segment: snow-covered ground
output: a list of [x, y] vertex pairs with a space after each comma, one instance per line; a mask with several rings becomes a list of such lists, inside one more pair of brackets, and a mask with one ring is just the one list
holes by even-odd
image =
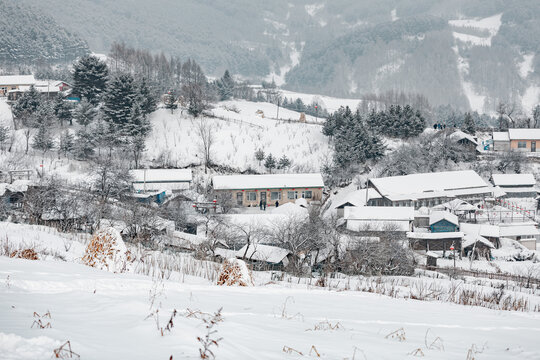
[[[253, 156], [259, 148], [277, 158], [286, 155], [292, 162], [291, 172], [315, 172], [320, 170], [321, 162], [330, 152], [328, 140], [322, 133], [320, 125], [297, 123], [300, 114], [281, 108], [279, 119], [290, 119], [295, 121], [279, 121], [275, 119], [277, 109], [274, 105], [265, 103], [255, 103], [244, 101], [231, 101], [217, 104], [213, 113], [225, 119], [214, 119], [210, 118], [194, 119], [177, 111], [173, 114], [162, 108], [150, 116], [153, 130], [147, 141], [148, 150], [144, 155], [147, 160], [165, 159], [170, 165], [181, 167], [201, 163], [202, 157], [196, 132], [198, 122], [202, 121], [212, 126], [215, 142], [212, 151], [212, 158], [214, 162], [243, 170], [251, 167], [255, 169], [264, 170]], [[263, 110], [265, 117], [256, 114], [256, 110]], [[314, 117], [306, 116], [308, 121], [316, 121]], [[234, 106], [239, 112], [231, 111]]]
[[468, 42], [476, 46], [491, 46], [491, 40], [499, 31], [501, 24], [502, 13], [488, 17], [484, 18], [461, 19], [455, 20], [450, 20], [449, 24], [456, 27], [469, 28], [487, 31], [490, 34], [486, 37], [481, 37], [469, 35], [457, 32], [453, 32], [455, 38], [464, 42]]
[[[73, 350], [84, 359], [169, 359], [199, 359], [197, 336], [205, 336], [206, 330], [201, 320], [188, 316], [189, 310], [212, 313], [222, 308], [223, 321], [217, 324], [215, 338], [224, 338], [214, 350], [217, 359], [269, 359], [302, 358], [294, 349], [309, 357], [316, 357], [315, 350], [325, 359], [363, 358], [370, 359], [406, 359], [419, 348], [426, 358], [437, 359], [466, 358], [471, 349], [478, 359], [538, 359], [540, 355], [537, 340], [540, 333], [540, 313], [521, 313], [498, 311], [433, 302], [398, 299], [363, 292], [347, 291], [340, 292], [269, 284], [246, 288], [223, 288], [196, 278], [184, 283], [169, 281], [161, 283], [144, 276], [129, 274], [114, 274], [72, 263], [34, 261], [0, 258], [0, 308], [2, 321], [0, 325], [0, 350], [3, 359], [48, 359], [61, 344], [69, 339]], [[161, 336], [154, 319], [146, 317], [159, 305], [160, 328], [165, 326], [175, 308], [179, 314], [173, 319], [174, 327]], [[32, 328], [34, 311], [41, 315], [49, 311], [51, 329]]]

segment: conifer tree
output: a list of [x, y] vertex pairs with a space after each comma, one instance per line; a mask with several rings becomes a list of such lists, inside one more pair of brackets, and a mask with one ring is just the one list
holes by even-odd
[[121, 131], [127, 126], [131, 119], [133, 108], [138, 96], [137, 90], [133, 78], [130, 74], [120, 74], [113, 77], [109, 82], [104, 97], [103, 112], [105, 121], [107, 121], [112, 132], [121, 135]]
[[74, 150], [75, 144], [75, 138], [73, 134], [68, 130], [66, 130], [66, 131], [62, 133], [60, 138], [59, 145], [59, 150], [66, 156]]
[[85, 99], [83, 99], [77, 106], [74, 111], [73, 116], [78, 123], [86, 128], [90, 124], [93, 122], [96, 116], [96, 111], [92, 104]]
[[72, 112], [72, 106], [67, 102], [66, 102], [62, 96], [58, 96], [55, 101], [54, 108], [54, 109], [56, 116], [60, 122], [61, 126], [63, 126], [64, 122], [65, 121], [69, 121], [70, 125], [72, 125], [73, 124], [72, 119], [73, 119]]
[[267, 170], [271, 173], [272, 173], [272, 170], [276, 168], [276, 162], [272, 154], [269, 154], [266, 158], [265, 164], [264, 165]]
[[226, 70], [223, 76], [219, 80], [217, 84], [220, 98], [222, 101], [231, 99], [233, 96], [233, 94], [235, 86], [235, 82], [231, 75], [230, 74], [229, 70]]
[[72, 93], [82, 99], [86, 99], [94, 105], [97, 105], [105, 91], [107, 83], [108, 71], [107, 65], [96, 57], [91, 55], [88, 55], [81, 58], [74, 63], [72, 76], [73, 78], [73, 86]]
[[255, 153], [255, 157], [258, 162], [259, 162], [259, 167], [261, 164], [261, 160], [262, 162], [265, 158], [265, 154], [263, 150], [262, 149], [258, 149]]
[[36, 90], [33, 84], [28, 91], [24, 92], [22, 96], [18, 99], [14, 105], [12, 110], [15, 117], [20, 119], [24, 123], [27, 117], [36, 112], [41, 105], [42, 101], [40, 93]]
[[476, 127], [474, 121], [474, 120], [470, 112], [466, 112], [464, 116], [463, 126], [462, 130], [466, 133], [471, 135], [475, 135], [476, 131]]
[[277, 166], [278, 169], [284, 170], [288, 169], [291, 165], [291, 162], [289, 158], [285, 155], [283, 155], [279, 160]]
[[138, 89], [139, 94], [139, 99], [138, 101], [140, 105], [142, 111], [145, 115], [149, 115], [154, 112], [157, 108], [157, 98], [155, 92], [151, 88], [147, 79], [144, 77], [140, 79]]

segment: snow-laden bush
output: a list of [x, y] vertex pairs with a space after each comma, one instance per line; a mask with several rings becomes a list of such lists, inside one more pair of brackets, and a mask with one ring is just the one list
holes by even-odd
[[235, 258], [231, 258], [223, 261], [223, 266], [218, 279], [217, 285], [221, 285], [232, 286], [236, 285], [241, 286], [254, 286], [252, 274], [244, 261]]
[[491, 254], [495, 260], [517, 261], [532, 260], [538, 260], [535, 252], [530, 250], [521, 244], [517, 241], [507, 238], [500, 238], [501, 247], [499, 249], [495, 249], [491, 250]]
[[83, 264], [103, 270], [114, 272], [121, 272], [125, 271], [128, 263], [127, 251], [126, 246], [118, 230], [111, 227], [109, 227], [102, 230], [97, 231], [88, 245], [83, 256], [82, 261]]

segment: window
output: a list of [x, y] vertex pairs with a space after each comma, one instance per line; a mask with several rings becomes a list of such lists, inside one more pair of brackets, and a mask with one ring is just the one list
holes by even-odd
[[313, 198], [312, 197], [312, 191], [302, 191], [302, 198], [309, 199]]
[[293, 200], [298, 198], [298, 194], [297, 191], [288, 191], [287, 193], [287, 197], [289, 200]]
[[237, 200], [237, 205], [242, 205], [243, 203], [243, 193], [241, 192], [237, 192], [236, 196]]
[[274, 191], [272, 192], [271, 193], [271, 200], [281, 200], [281, 192]]
[[518, 144], [518, 148], [525, 149], [523, 148], [527, 148], [527, 143], [524, 141], [519, 141]]
[[257, 193], [255, 192], [247, 192], [247, 200], [250, 201], [256, 201], [257, 199]]

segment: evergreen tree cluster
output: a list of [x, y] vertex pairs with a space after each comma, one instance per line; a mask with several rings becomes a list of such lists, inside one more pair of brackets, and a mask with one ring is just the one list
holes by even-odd
[[324, 118], [328, 117], [329, 115], [327, 111], [320, 103], [316, 101], [312, 101], [312, 103], [307, 105], [299, 98], [294, 99], [285, 97], [282, 102], [281, 106], [287, 109], [299, 112], [302, 112], [308, 115], [317, 117]]
[[357, 111], [353, 113], [349, 107], [341, 107], [339, 110], [329, 116], [323, 127], [323, 134], [330, 137], [334, 145], [334, 154], [333, 163], [334, 167], [341, 170], [350, 169], [360, 166], [369, 161], [376, 161], [384, 155], [385, 147], [380, 136], [368, 126], [364, 117]]
[[419, 110], [416, 110], [409, 105], [402, 106], [398, 105], [391, 105], [387, 110], [379, 111], [372, 110], [367, 117], [367, 123], [370, 128], [382, 135], [398, 138], [409, 138], [417, 136], [423, 132], [426, 127], [426, 122]]

